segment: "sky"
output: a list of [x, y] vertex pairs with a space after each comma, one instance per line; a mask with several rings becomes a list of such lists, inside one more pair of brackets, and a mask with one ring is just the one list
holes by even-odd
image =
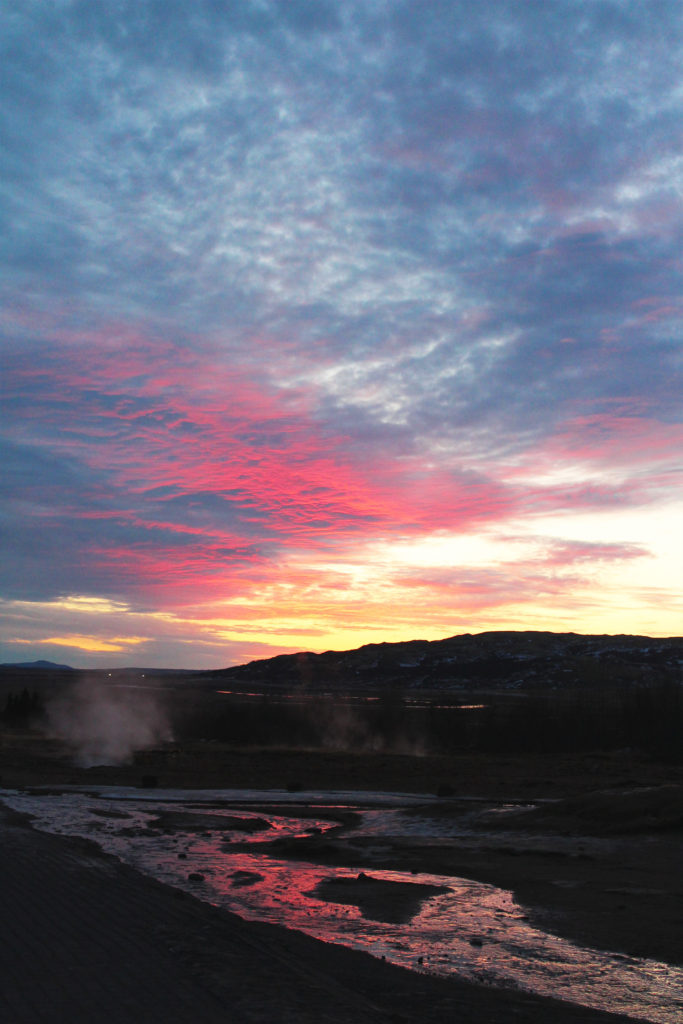
[[349, 649], [365, 643], [525, 629], [662, 636], [683, 634], [683, 5], [676, 0], [343, 0], [106, 0], [0, 0], [0, 201], [1, 661], [46, 659], [74, 665], [217, 668], [287, 651]]

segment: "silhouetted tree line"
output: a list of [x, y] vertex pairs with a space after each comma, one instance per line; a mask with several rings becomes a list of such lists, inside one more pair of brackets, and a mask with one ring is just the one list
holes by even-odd
[[322, 696], [300, 701], [296, 695], [266, 694], [256, 699], [247, 699], [238, 694], [217, 697], [212, 694], [187, 702], [181, 698], [170, 710], [174, 734], [177, 739], [199, 739], [215, 740], [238, 746], [257, 746], [343, 749], [396, 749], [403, 745], [414, 743], [423, 728], [407, 710], [402, 692], [387, 690], [386, 694], [363, 706], [346, 704], [340, 697]]
[[460, 751], [569, 752], [634, 748], [673, 760], [683, 760], [683, 684], [671, 676], [650, 684], [528, 692], [524, 695], [483, 697], [490, 702], [482, 708], [461, 707], [440, 696], [416, 706], [401, 689], [388, 688], [384, 694], [366, 703], [346, 703], [338, 697], [323, 696], [305, 701], [267, 694], [257, 699], [211, 695], [175, 716], [174, 730], [177, 738], [212, 739], [238, 746], [302, 747], [425, 753], [456, 753]]
[[5, 706], [0, 716], [4, 722], [10, 725], [28, 725], [41, 719], [44, 715], [44, 703], [40, 693], [30, 693], [26, 687], [18, 693], [10, 692], [7, 696]]
[[536, 694], [508, 707], [493, 706], [487, 710], [480, 725], [477, 745], [484, 749], [549, 752], [570, 752], [632, 748], [673, 760], [683, 760], [683, 685], [674, 679], [665, 679], [650, 685], [634, 685], [621, 688], [576, 691], [568, 693]]

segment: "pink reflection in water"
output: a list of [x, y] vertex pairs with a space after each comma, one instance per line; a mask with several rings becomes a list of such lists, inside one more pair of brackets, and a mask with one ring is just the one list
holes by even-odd
[[[601, 1009], [610, 1009], [659, 1024], [676, 1024], [683, 1005], [683, 970], [665, 964], [586, 949], [533, 928], [510, 892], [468, 879], [373, 869], [358, 883], [362, 869], [349, 865], [343, 869], [271, 857], [263, 844], [271, 839], [300, 836], [336, 827], [320, 806], [307, 818], [238, 806], [217, 806], [201, 801], [199, 794], [170, 806], [161, 799], [109, 800], [79, 793], [48, 797], [2, 795], [8, 805], [35, 815], [37, 826], [56, 832], [92, 836], [106, 849], [141, 870], [251, 920], [264, 920], [300, 930], [315, 937], [359, 948], [409, 968], [456, 975], [482, 983], [516, 987]], [[358, 831], [382, 836], [406, 827], [443, 838], [443, 821], [423, 815], [418, 818], [399, 817], [399, 810], [365, 810]], [[392, 883], [403, 911], [387, 914]], [[264, 818], [270, 827], [251, 832], [249, 823]]]

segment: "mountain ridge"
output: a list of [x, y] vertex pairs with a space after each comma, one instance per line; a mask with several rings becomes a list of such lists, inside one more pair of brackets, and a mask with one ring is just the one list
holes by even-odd
[[531, 686], [584, 685], [621, 680], [643, 682], [662, 677], [679, 677], [683, 671], [683, 637], [655, 638], [641, 635], [557, 633], [545, 631], [490, 631], [476, 634], [461, 634], [434, 641], [416, 640], [367, 644], [353, 650], [283, 654], [205, 673], [208, 677], [238, 684], [257, 684], [268, 687], [295, 687], [314, 690], [326, 687], [345, 689], [399, 686], [409, 689], [466, 690], [488, 686], [504, 689]]
[[49, 671], [72, 672], [78, 671], [69, 665], [55, 663], [47, 660], [40, 659], [26, 662], [6, 662], [0, 663], [0, 668], [7, 669], [36, 669]]

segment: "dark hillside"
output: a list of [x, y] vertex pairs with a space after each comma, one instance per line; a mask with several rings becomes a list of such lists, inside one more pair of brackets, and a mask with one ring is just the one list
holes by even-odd
[[641, 683], [680, 680], [683, 669], [683, 637], [657, 639], [641, 636], [582, 635], [527, 631], [466, 634], [437, 641], [418, 640], [399, 643], [369, 644], [352, 651], [283, 655], [205, 674], [226, 685], [318, 691], [384, 689], [388, 686], [424, 691], [443, 690], [448, 691], [570, 688], [629, 682]]

